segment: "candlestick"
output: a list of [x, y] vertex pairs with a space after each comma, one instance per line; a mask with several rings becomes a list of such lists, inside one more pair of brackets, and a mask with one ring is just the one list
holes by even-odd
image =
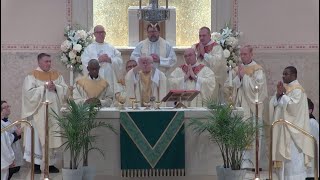
[[46, 82], [45, 85], [46, 85], [45, 88], [45, 100], [46, 102], [49, 101], [48, 98], [48, 92], [49, 94], [48, 88], [49, 82]]
[[232, 87], [232, 70], [231, 72], [232, 68], [230, 64], [229, 67], [229, 86]]
[[255, 102], [259, 102], [258, 99], [258, 86], [255, 86]]
[[73, 67], [71, 64], [70, 69], [70, 86], [73, 86], [73, 78], [74, 80], [73, 75]]

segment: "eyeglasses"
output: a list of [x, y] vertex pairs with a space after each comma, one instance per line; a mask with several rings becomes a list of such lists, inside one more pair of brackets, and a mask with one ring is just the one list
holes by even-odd
[[185, 57], [184, 58], [195, 56], [195, 54], [187, 54], [183, 56]]
[[146, 31], [151, 34], [152, 33], [158, 33], [160, 31]]
[[12, 107], [9, 105], [5, 106], [3, 106], [2, 109], [6, 109]]
[[93, 33], [97, 34], [105, 34], [107, 32], [103, 31], [97, 31]]

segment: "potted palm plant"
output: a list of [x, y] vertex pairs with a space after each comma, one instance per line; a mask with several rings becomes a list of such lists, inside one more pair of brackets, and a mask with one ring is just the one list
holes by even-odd
[[53, 111], [53, 115], [61, 129], [61, 131], [56, 131], [57, 136], [64, 138], [65, 141], [62, 145], [65, 151], [69, 150], [70, 154], [70, 164], [69, 168], [63, 168], [62, 173], [63, 179], [73, 179], [77, 180], [82, 179], [93, 179], [95, 175], [86, 175], [86, 171], [93, 171], [89, 168], [84, 168], [79, 166], [82, 159], [83, 161], [83, 166], [88, 166], [88, 154], [90, 150], [95, 149], [103, 154], [103, 152], [98, 148], [92, 146], [97, 137], [92, 135], [92, 130], [99, 127], [108, 127], [114, 131], [111, 125], [105, 122], [96, 122], [95, 118], [99, 110], [95, 103], [76, 104], [74, 101], [69, 99], [67, 102], [67, 109], [60, 115]]
[[88, 106], [89, 108], [89, 112], [87, 120], [84, 121], [84, 127], [83, 132], [82, 141], [84, 145], [82, 149], [83, 171], [83, 180], [93, 180], [95, 176], [95, 167], [91, 166], [88, 166], [88, 156], [90, 151], [93, 150], [97, 150], [103, 157], [104, 153], [98, 148], [93, 146], [93, 144], [96, 140], [97, 136], [93, 135], [94, 130], [96, 130], [96, 128], [100, 128], [100, 127], [109, 129], [115, 133], [117, 133], [116, 132], [112, 125], [106, 122], [100, 121], [95, 120], [95, 118], [100, 106], [97, 106], [97, 104], [92, 104]]
[[62, 115], [58, 114], [57, 112], [53, 111], [53, 116], [57, 121], [58, 126], [61, 128], [61, 131], [55, 131], [57, 137], [61, 137], [65, 140], [62, 146], [64, 146], [64, 151], [69, 151], [70, 155], [69, 168], [62, 168], [62, 173], [63, 179], [82, 179], [83, 170], [79, 167], [82, 148], [83, 150], [84, 143], [82, 140], [82, 136], [84, 127], [84, 123], [86, 118], [90, 114], [88, 105], [78, 105], [72, 100], [68, 100], [67, 104], [67, 108]]
[[218, 178], [220, 180], [239, 180], [244, 179], [245, 174], [245, 170], [240, 170], [243, 160], [244, 151], [248, 145], [249, 145], [253, 142], [255, 138], [255, 134], [257, 127], [253, 125], [251, 119], [244, 120], [242, 114], [237, 113], [233, 113], [232, 108], [226, 105], [220, 105], [210, 103], [206, 106], [214, 109], [209, 109], [210, 113], [207, 117], [201, 118], [202, 120], [192, 118], [188, 126], [193, 128], [194, 131], [200, 134], [207, 132], [209, 133], [209, 138], [213, 141], [217, 143], [220, 150], [223, 161], [223, 166], [216, 167]]

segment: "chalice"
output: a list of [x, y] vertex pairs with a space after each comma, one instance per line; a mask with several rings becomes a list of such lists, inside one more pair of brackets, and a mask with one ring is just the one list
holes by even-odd
[[152, 97], [151, 95], [150, 100], [151, 105], [150, 105], [152, 108], [153, 110], [154, 106], [154, 103], [156, 98], [153, 96]]
[[146, 107], [145, 110], [150, 110], [151, 109], [150, 106], [151, 108], [151, 103], [149, 102], [144, 102], [144, 106]]
[[124, 106], [126, 101], [126, 97], [121, 95], [119, 97], [119, 110], [124, 110], [125, 109]]
[[162, 102], [160, 101], [156, 101], [155, 104], [155, 109], [160, 109], [160, 106]]
[[134, 109], [133, 107], [134, 110], [139, 110], [139, 101], [135, 101], [137, 100], [133, 101], [134, 105]]
[[136, 100], [136, 98], [132, 97], [129, 98], [132, 108], [133, 110], [134, 108], [134, 104]]

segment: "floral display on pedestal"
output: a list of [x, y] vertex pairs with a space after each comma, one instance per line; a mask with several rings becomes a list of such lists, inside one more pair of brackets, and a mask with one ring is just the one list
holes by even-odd
[[93, 29], [89, 31], [88, 32], [82, 29], [78, 26], [70, 27], [72, 26], [67, 26], [64, 31], [64, 35], [67, 39], [61, 44], [61, 51], [62, 51], [60, 59], [62, 63], [64, 63], [69, 70], [72, 65], [73, 70], [76, 72], [81, 72], [83, 68], [81, 60], [81, 56], [85, 48], [86, 47], [92, 42], [93, 38]]
[[234, 68], [240, 60], [240, 50], [239, 39], [242, 34], [242, 32], [238, 32], [234, 30], [227, 25], [226, 24], [225, 28], [221, 29], [220, 32], [214, 32], [211, 34], [212, 40], [213, 40], [222, 46], [223, 50], [224, 56], [227, 62], [227, 67], [232, 66], [232, 68]]

